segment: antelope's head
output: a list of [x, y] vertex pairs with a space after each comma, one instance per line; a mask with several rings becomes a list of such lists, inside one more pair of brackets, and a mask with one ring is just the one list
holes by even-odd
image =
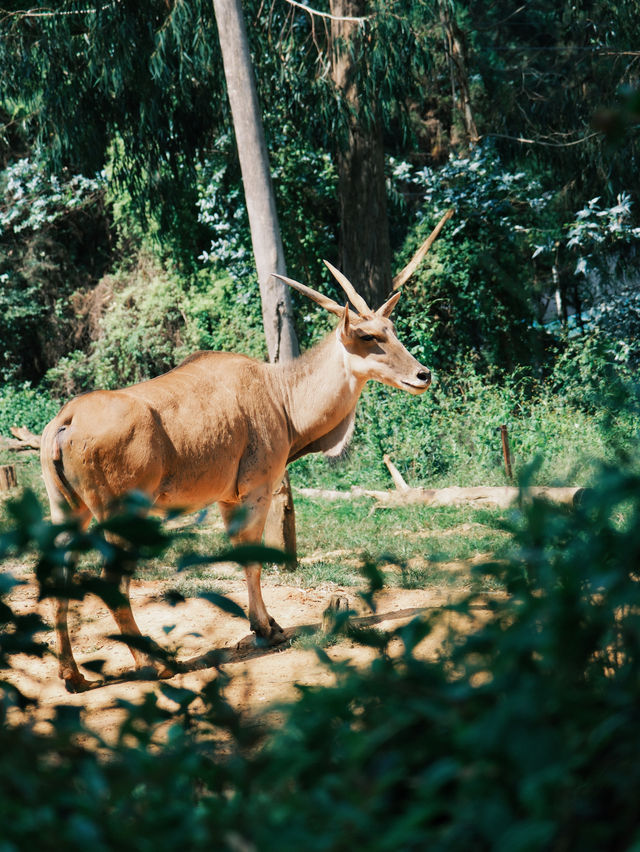
[[395, 293], [376, 311], [371, 310], [346, 277], [328, 262], [324, 262], [345, 292], [352, 307], [348, 303], [343, 306], [312, 289], [294, 280], [278, 274], [273, 274], [329, 311], [340, 317], [340, 323], [336, 331], [337, 338], [343, 349], [346, 364], [352, 374], [362, 380], [373, 379], [413, 394], [420, 394], [427, 390], [431, 382], [431, 373], [412, 356], [397, 338], [393, 322], [389, 318], [400, 297], [400, 293]]

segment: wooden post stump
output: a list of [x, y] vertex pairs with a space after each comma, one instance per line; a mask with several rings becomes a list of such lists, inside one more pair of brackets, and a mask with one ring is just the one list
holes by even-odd
[[326, 634], [332, 633], [336, 626], [341, 613], [348, 613], [351, 609], [350, 601], [346, 596], [339, 594], [333, 594], [327, 607], [323, 612], [322, 625], [322, 632]]
[[15, 465], [4, 465], [0, 467], [0, 492], [9, 490], [12, 488], [17, 487], [17, 479]]

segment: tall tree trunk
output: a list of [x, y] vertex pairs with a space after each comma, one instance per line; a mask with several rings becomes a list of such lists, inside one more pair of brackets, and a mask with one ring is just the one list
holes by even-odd
[[[299, 349], [292, 318], [291, 296], [288, 286], [270, 274], [274, 272], [286, 275], [286, 267], [270, 172], [268, 156], [253, 67], [251, 61], [245, 24], [240, 0], [212, 0], [216, 18], [249, 219], [252, 243], [260, 288], [264, 328], [269, 358], [273, 362], [290, 360], [298, 355]], [[296, 554], [295, 517], [288, 475], [282, 484], [278, 486], [267, 526], [266, 536], [269, 543]]]
[[263, 320], [269, 358], [273, 362], [289, 360], [297, 356], [299, 350], [292, 319], [291, 297], [288, 286], [271, 275], [273, 271], [286, 275], [286, 267], [270, 172], [267, 149], [243, 14], [240, 0], [212, 0], [219, 34], [225, 75], [241, 169], [261, 296]]
[[[373, 308], [379, 306], [387, 297], [392, 288], [391, 255], [387, 214], [382, 127], [374, 104], [363, 105], [356, 83], [357, 64], [366, 47], [363, 37], [361, 24], [353, 21], [331, 19], [331, 36], [332, 78], [348, 112], [346, 141], [338, 146], [335, 159], [338, 175], [340, 225], [339, 266]], [[367, 0], [330, 0], [331, 14], [337, 18], [362, 17], [367, 14]], [[365, 120], [365, 113], [374, 116], [373, 120]]]
[[[440, 18], [444, 33], [446, 48], [448, 55], [452, 80], [452, 94], [454, 108], [458, 99], [458, 105], [463, 121], [468, 142], [472, 146], [478, 142], [479, 137], [472, 109], [470, 92], [467, 53], [463, 35], [458, 26], [452, 13], [449, 0], [440, 0]], [[456, 88], [459, 96], [456, 99]]]

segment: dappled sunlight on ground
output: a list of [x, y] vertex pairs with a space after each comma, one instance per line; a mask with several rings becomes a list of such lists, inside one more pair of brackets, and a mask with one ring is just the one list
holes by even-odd
[[[184, 670], [166, 682], [196, 691], [217, 675], [216, 667], [197, 668], [214, 649], [224, 649], [227, 657], [222, 669], [232, 678], [226, 694], [233, 706], [258, 718], [278, 703], [296, 699], [296, 684], [326, 685], [333, 682], [334, 675], [318, 658], [308, 640], [296, 641], [295, 633], [320, 629], [323, 614], [333, 594], [344, 596], [363, 622], [381, 631], [393, 629], [421, 613], [441, 608], [450, 601], [450, 595], [435, 589], [385, 589], [378, 595], [376, 614], [371, 612], [357, 595], [358, 590], [329, 583], [309, 589], [287, 585], [274, 576], [264, 585], [264, 597], [268, 610], [293, 639], [293, 644], [261, 649], [243, 641], [249, 632], [247, 622], [226, 614], [202, 598], [191, 598], [173, 608], [163, 597], [171, 582], [134, 580], [131, 587], [132, 606], [141, 631], [166, 648], [174, 649]], [[104, 673], [115, 681], [78, 695], [68, 694], [57, 674], [57, 663], [52, 653], [39, 660], [22, 655], [13, 658], [13, 668], [5, 676], [25, 694], [39, 698], [38, 720], [44, 726], [58, 704], [82, 707], [87, 727], [108, 740], [114, 740], [125, 713], [116, 703], [140, 701], [144, 694], [152, 690], [159, 696], [160, 706], [172, 704], [160, 691], [158, 682], [134, 680], [130, 653], [125, 646], [108, 638], [116, 629], [105, 603], [90, 595], [81, 604], [71, 604], [71, 634], [78, 661], [105, 660]], [[38, 602], [35, 582], [31, 579], [13, 590], [10, 603], [19, 614], [37, 609], [48, 623], [52, 625], [53, 605], [51, 601]], [[362, 665], [371, 660], [374, 652], [343, 637], [324, 649], [330, 658]], [[452, 616], [448, 615], [441, 626], [421, 643], [420, 656], [436, 655]], [[225, 580], [223, 592], [246, 609], [246, 590], [243, 580]], [[52, 650], [56, 645], [52, 629], [43, 638]]]

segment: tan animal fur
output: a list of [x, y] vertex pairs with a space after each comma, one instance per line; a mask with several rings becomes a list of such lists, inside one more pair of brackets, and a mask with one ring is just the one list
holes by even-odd
[[[44, 430], [40, 457], [54, 523], [62, 520], [71, 508], [83, 525], [106, 518], [120, 497], [133, 490], [145, 493], [157, 509], [195, 510], [217, 501], [227, 528], [239, 506], [244, 509], [244, 527], [231, 536], [234, 543], [260, 542], [273, 491], [289, 462], [312, 451], [338, 456], [351, 438], [357, 401], [366, 381], [373, 379], [418, 395], [430, 385], [430, 373], [400, 344], [389, 316], [400, 295], [396, 294], [374, 313], [341, 274], [330, 266], [358, 313], [289, 278], [284, 280], [341, 318], [337, 327], [321, 343], [291, 363], [265, 364], [238, 354], [200, 351], [166, 374], [121, 390], [92, 392], [69, 401]], [[260, 564], [246, 566], [250, 626], [257, 636], [273, 644], [283, 641], [283, 632], [266, 610], [260, 588]], [[67, 624], [68, 601], [60, 598], [55, 606], [60, 674], [71, 692], [92, 686], [80, 672], [73, 655]], [[123, 604], [111, 608], [119, 628], [125, 635], [140, 634], [130, 607], [126, 581]], [[137, 666], [149, 662], [143, 653], [131, 648]]]

